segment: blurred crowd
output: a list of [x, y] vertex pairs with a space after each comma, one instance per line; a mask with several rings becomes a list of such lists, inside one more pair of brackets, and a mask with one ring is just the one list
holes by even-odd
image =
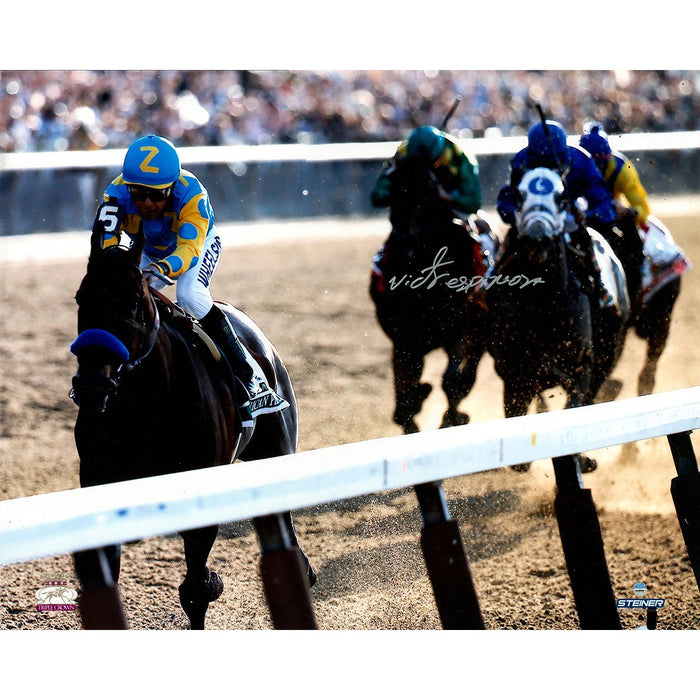
[[610, 133], [681, 131], [700, 129], [700, 71], [669, 70], [657, 71], [510, 71], [381, 71], [202, 71], [66, 70], [62, 71], [0, 71], [0, 152], [84, 150], [127, 147], [138, 134], [155, 133], [168, 137], [177, 145], [201, 145], [364, 142], [400, 140], [418, 124], [440, 125], [458, 95], [463, 100], [449, 123], [449, 131], [460, 138], [522, 135], [538, 117], [534, 105], [539, 103], [548, 117], [561, 121], [568, 133], [580, 133], [584, 122], [594, 119], [603, 122]]

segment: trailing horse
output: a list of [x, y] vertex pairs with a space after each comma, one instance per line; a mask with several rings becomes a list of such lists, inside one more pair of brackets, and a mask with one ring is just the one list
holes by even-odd
[[434, 175], [417, 157], [407, 157], [398, 163], [393, 174], [390, 207], [391, 233], [373, 261], [369, 292], [375, 306], [378, 323], [393, 345], [392, 361], [395, 392], [394, 420], [407, 434], [419, 430], [414, 419], [431, 390], [431, 385], [421, 382], [425, 354], [441, 347], [448, 355], [448, 365], [442, 380], [442, 388], [448, 398], [448, 408], [442, 419], [442, 427], [468, 423], [468, 415], [457, 410], [460, 402], [467, 396], [475, 381], [478, 364], [485, 350], [486, 316], [474, 293], [475, 280], [483, 279], [488, 262], [478, 240], [481, 234], [495, 247], [496, 242], [485, 221], [472, 217], [467, 221], [457, 218], [449, 205], [440, 199]]
[[[236, 380], [210, 340], [203, 334], [196, 323], [146, 284], [139, 267], [144, 237], [137, 237], [129, 250], [118, 246], [102, 250], [99, 236], [93, 235], [86, 274], [77, 292], [79, 334], [71, 347], [79, 366], [73, 380], [72, 396], [79, 407], [75, 428], [75, 440], [80, 459], [80, 485], [84, 487], [226, 464], [237, 459], [254, 460], [296, 452], [298, 429], [297, 405], [289, 375], [274, 347], [250, 318], [231, 306], [223, 306], [243, 345], [249, 350], [270, 386], [289, 404], [284, 410], [255, 415], [252, 427], [243, 428], [237, 419]], [[217, 524], [180, 533], [184, 541], [186, 574], [178, 593], [192, 629], [203, 629], [207, 606], [223, 592], [222, 579], [205, 565], [219, 529]], [[76, 553], [76, 568], [84, 591], [97, 587], [97, 551]], [[106, 548], [112, 579], [117, 582], [120, 565], [120, 545]], [[290, 513], [282, 515], [293, 546], [298, 546]], [[311, 586], [316, 575], [302, 552]]]
[[684, 253], [677, 245], [667, 228], [655, 216], [649, 216], [648, 221], [648, 229], [643, 233], [644, 245], [644, 262], [642, 268], [641, 288], [637, 302], [638, 311], [631, 319], [631, 327], [639, 338], [646, 341], [647, 345], [644, 363], [638, 378], [637, 389], [638, 396], [650, 394], [654, 391], [658, 363], [668, 340], [673, 309], [681, 290], [681, 274], [692, 267]]
[[[489, 350], [493, 357], [496, 371], [504, 383], [504, 409], [506, 417], [526, 414], [532, 401], [548, 388], [561, 386], [567, 394], [566, 408], [592, 403], [596, 393], [617, 362], [624, 342], [628, 309], [624, 273], [611, 248], [599, 234], [590, 231], [606, 288], [614, 294], [617, 301], [604, 308], [591, 303], [582, 283], [580, 253], [568, 244], [565, 232], [566, 215], [563, 184], [558, 174], [544, 167], [527, 172], [519, 187], [521, 202], [516, 215], [516, 225], [507, 236], [501, 258], [489, 276], [487, 295], [490, 325]], [[584, 470], [595, 469], [593, 461], [584, 463]], [[529, 465], [519, 465], [522, 471]]]

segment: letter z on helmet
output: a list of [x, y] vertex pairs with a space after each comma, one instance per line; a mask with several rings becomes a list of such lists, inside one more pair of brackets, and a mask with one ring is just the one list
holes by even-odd
[[174, 145], [168, 140], [162, 137], [154, 135], [149, 135], [138, 139], [128, 148], [123, 165], [123, 179], [128, 184], [158, 189], [163, 189], [170, 186], [178, 179], [180, 172], [180, 160]]
[[530, 167], [542, 167], [557, 168], [566, 164], [568, 159], [566, 134], [560, 123], [548, 119], [544, 124], [540, 122], [532, 126], [528, 133], [528, 144], [527, 148], [528, 160]]

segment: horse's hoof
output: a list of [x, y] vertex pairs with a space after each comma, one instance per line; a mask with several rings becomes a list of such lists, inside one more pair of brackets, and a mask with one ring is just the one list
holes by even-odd
[[208, 602], [213, 602], [219, 598], [222, 595], [224, 586], [222, 579], [218, 573], [211, 571], [209, 573], [209, 578], [207, 582], [207, 588], [209, 595]]
[[623, 381], [616, 379], [608, 378], [603, 383], [598, 392], [596, 399], [597, 402], [605, 402], [614, 401], [619, 395], [623, 387]]
[[594, 472], [597, 468], [597, 461], [594, 459], [586, 456], [580, 455], [580, 468], [582, 473], [589, 473]]
[[469, 414], [457, 411], [447, 411], [444, 415], [440, 428], [454, 427], [468, 424], [470, 420]]
[[623, 444], [621, 448], [620, 457], [623, 462], [629, 462], [633, 460], [638, 457], [639, 453], [639, 448], [637, 443], [627, 443]]
[[195, 630], [203, 630], [205, 617], [209, 603], [218, 599], [222, 594], [224, 586], [221, 577], [215, 572], [207, 570], [207, 577], [205, 581], [193, 582], [185, 580], [179, 587], [179, 596], [181, 605], [190, 622], [190, 629]]
[[523, 473], [528, 472], [530, 468], [531, 464], [532, 463], [521, 463], [517, 464], [511, 465], [511, 469], [516, 472]]
[[415, 421], [411, 420], [411, 421], [404, 423], [400, 426], [403, 430], [404, 434], [411, 434], [419, 432], [419, 428]]
[[432, 391], [432, 386], [427, 383], [420, 383], [412, 389], [410, 393], [397, 403], [393, 418], [394, 422], [402, 428], [405, 434], [413, 433], [420, 431], [414, 420], [415, 415], [419, 413], [425, 400]]
[[432, 390], [432, 385], [425, 382], [423, 382], [418, 385], [416, 392], [416, 396], [418, 400], [424, 401], [428, 397]]

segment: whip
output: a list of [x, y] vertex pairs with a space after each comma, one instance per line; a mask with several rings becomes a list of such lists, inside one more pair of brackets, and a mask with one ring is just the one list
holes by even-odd
[[439, 128], [443, 132], [446, 128], [447, 124], [451, 118], [454, 114], [462, 100], [462, 96], [458, 95], [455, 99], [450, 109], [443, 120]]

